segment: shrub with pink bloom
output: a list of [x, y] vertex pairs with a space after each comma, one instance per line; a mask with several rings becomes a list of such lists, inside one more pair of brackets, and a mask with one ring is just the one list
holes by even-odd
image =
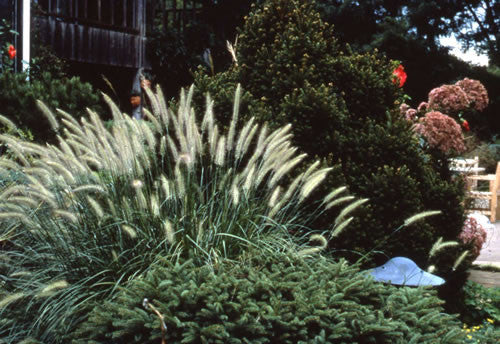
[[462, 88], [457, 85], [442, 85], [442, 86], [435, 88], [431, 90], [428, 96], [428, 103], [429, 107], [433, 110], [440, 111], [452, 115], [454, 115], [468, 108], [469, 106], [469, 100], [466, 94]]
[[409, 121], [413, 121], [417, 120], [418, 115], [417, 110], [411, 108], [407, 110], [405, 114], [405, 119]]
[[399, 108], [400, 112], [400, 114], [404, 116], [405, 115], [407, 110], [411, 108], [410, 107], [408, 104], [404, 103], [402, 103]]
[[468, 78], [464, 78], [463, 80], [458, 81], [455, 85], [459, 86], [465, 93], [468, 99], [470, 107], [478, 111], [482, 111], [488, 106], [489, 100], [487, 91], [480, 81]]
[[452, 118], [437, 111], [433, 111], [427, 113], [415, 126], [415, 131], [425, 138], [430, 147], [439, 149], [441, 151], [446, 154], [454, 153], [460, 153], [464, 152], [466, 148], [464, 143], [464, 139], [460, 125]]
[[401, 116], [403, 116], [406, 120], [411, 121], [416, 121], [418, 116], [417, 110], [416, 110], [412, 108], [407, 104], [406, 103], [402, 103], [399, 108]]
[[467, 217], [464, 223], [463, 229], [459, 236], [459, 240], [463, 243], [467, 245], [471, 245], [468, 259], [474, 261], [479, 255], [482, 247], [486, 239], [487, 234], [484, 228], [472, 217]]
[[422, 102], [418, 105], [417, 110], [419, 113], [423, 113], [427, 112], [429, 106], [427, 102]]

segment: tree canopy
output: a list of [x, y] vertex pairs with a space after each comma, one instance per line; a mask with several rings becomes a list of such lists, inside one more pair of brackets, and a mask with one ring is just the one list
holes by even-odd
[[500, 47], [499, 43], [500, 27], [500, 3], [490, 0], [441, 0], [430, 1], [408, 0], [397, 1], [393, 0], [369, 0], [365, 1], [345, 0], [327, 0], [319, 2], [319, 6], [327, 21], [335, 23], [340, 38], [356, 46], [367, 48], [373, 47], [388, 30], [393, 31], [397, 29], [406, 36], [424, 42], [428, 47], [439, 47], [439, 37], [453, 33], [466, 49], [471, 48], [488, 55], [492, 63], [499, 65]]

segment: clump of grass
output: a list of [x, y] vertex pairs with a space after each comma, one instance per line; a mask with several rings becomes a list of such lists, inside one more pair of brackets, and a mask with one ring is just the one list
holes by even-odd
[[[68, 332], [83, 319], [90, 305], [111, 296], [124, 283], [147, 271], [159, 259], [192, 259], [198, 264], [216, 264], [222, 259], [236, 259], [250, 249], [295, 252], [300, 255], [318, 252], [325, 244], [308, 251], [288, 234], [295, 229], [307, 227], [311, 217], [324, 215], [323, 209], [336, 205], [345, 187], [335, 190], [324, 198], [322, 205], [312, 212], [304, 210], [304, 201], [331, 170], [314, 163], [301, 174], [293, 171], [304, 159], [291, 144], [291, 126], [286, 126], [272, 132], [251, 120], [239, 127], [238, 118], [240, 91], [239, 86], [235, 98], [232, 120], [226, 133], [215, 124], [212, 102], [208, 96], [206, 111], [200, 122], [191, 107], [192, 90], [182, 92], [176, 114], [167, 108], [160, 88], [155, 93], [148, 91], [152, 111], [146, 111], [147, 121], [137, 121], [120, 112], [114, 103], [104, 95], [113, 113], [113, 126], [108, 129], [96, 113], [89, 111], [89, 116], [78, 121], [63, 111], [53, 114], [45, 107], [41, 106], [57, 134], [58, 145], [40, 145], [10, 135], [0, 135], [0, 140], [9, 146], [16, 158], [0, 160], [0, 173], [22, 173], [24, 182], [0, 190], [0, 240], [8, 249], [1, 251], [0, 266], [0, 336], [14, 343], [32, 337], [47, 343], [60, 342], [62, 334]], [[318, 234], [336, 236], [350, 221], [349, 213], [361, 203], [346, 204], [348, 208], [331, 226]], [[286, 175], [291, 183], [283, 182]]]

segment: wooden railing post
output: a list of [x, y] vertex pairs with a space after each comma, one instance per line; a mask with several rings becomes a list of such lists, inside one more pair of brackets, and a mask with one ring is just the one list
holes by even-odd
[[122, 25], [123, 27], [127, 27], [127, 0], [123, 0], [123, 9], [122, 7], [123, 14], [123, 18]]
[[101, 0], [97, 0], [97, 20], [100, 22], [102, 19], [101, 2]]

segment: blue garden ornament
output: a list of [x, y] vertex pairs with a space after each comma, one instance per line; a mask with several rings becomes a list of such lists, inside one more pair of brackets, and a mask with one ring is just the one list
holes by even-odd
[[445, 280], [440, 277], [434, 275], [426, 272], [419, 268], [415, 262], [408, 258], [402, 257], [392, 258], [383, 265], [372, 269], [369, 273], [376, 281], [393, 284], [393, 285], [416, 286], [438, 286], [444, 284]]

